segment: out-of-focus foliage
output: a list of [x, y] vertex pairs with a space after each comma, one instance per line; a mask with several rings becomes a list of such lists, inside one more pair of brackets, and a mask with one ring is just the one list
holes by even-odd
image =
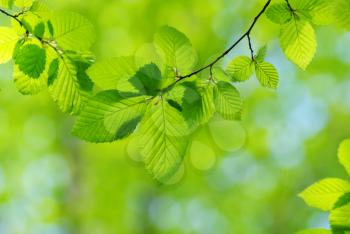
[[[282, 75], [277, 93], [259, 87], [254, 79], [238, 86], [245, 101], [242, 122], [234, 122], [215, 118], [195, 132], [187, 153], [184, 167], [192, 170], [180, 169], [171, 183], [176, 185], [165, 187], [155, 184], [140, 167], [140, 156], [137, 147], [138, 138], [132, 138], [111, 144], [92, 145], [80, 142], [70, 136], [71, 119], [64, 116], [49, 102], [46, 92], [34, 97], [23, 97], [17, 94], [11, 80], [11, 66], [1, 66], [0, 154], [1, 158], [1, 221], [0, 230], [5, 233], [212, 233], [291, 233], [306, 228], [327, 227], [327, 216], [306, 207], [296, 196], [300, 190], [320, 178], [331, 175], [338, 177], [346, 176], [334, 159], [337, 144], [349, 134], [349, 59], [346, 49], [349, 43], [349, 36], [341, 30], [326, 26], [318, 29], [318, 54], [306, 72], [298, 70], [284, 59], [277, 41], [273, 40], [266, 59], [278, 67]], [[52, 2], [54, 9], [71, 10], [79, 13], [91, 20], [97, 29], [97, 43], [92, 47], [98, 59], [141, 54], [150, 47], [143, 44], [152, 42], [154, 33], [163, 25], [171, 25], [183, 32], [190, 38], [199, 55], [198, 63], [203, 64], [217, 53], [224, 50], [243, 31], [265, 2], [255, 1], [248, 5], [246, 1], [198, 1], [173, 0], [167, 1], [145, 0], [128, 1], [118, 0], [103, 1], [59, 0]], [[255, 47], [262, 46], [279, 35], [279, 27], [263, 18], [252, 36]], [[241, 45], [224, 61], [224, 65], [241, 54], [250, 55], [246, 45]], [[2, 23], [10, 25], [9, 20], [3, 16]]]

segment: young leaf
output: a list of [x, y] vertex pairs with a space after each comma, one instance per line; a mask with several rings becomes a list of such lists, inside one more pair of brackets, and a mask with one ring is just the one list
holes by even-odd
[[236, 120], [241, 118], [242, 106], [242, 101], [240, 97], [240, 95], [237, 89], [231, 84], [227, 82], [221, 81], [219, 82], [218, 82], [217, 86], [214, 90], [214, 97], [216, 110], [222, 117], [223, 118], [227, 120]]
[[349, 175], [350, 175], [350, 139], [346, 140], [344, 140], [340, 145], [338, 151], [338, 157], [340, 162], [344, 167]]
[[66, 50], [73, 50], [82, 51], [89, 50], [93, 43], [95, 39], [94, 27], [89, 21], [82, 16], [78, 14], [70, 12], [64, 12], [66, 13], [59, 14], [54, 16], [51, 21], [54, 31], [54, 37], [57, 42], [59, 46]]
[[178, 70], [179, 73], [183, 73], [188, 72], [192, 69], [197, 60], [197, 55], [195, 51], [192, 46], [191, 42], [189, 40], [185, 35], [174, 28], [167, 26], [163, 26], [156, 34], [154, 38], [154, 42], [157, 50], [160, 55], [164, 60], [167, 65]]
[[144, 156], [146, 169], [150, 172], [153, 177], [159, 181], [164, 183], [176, 173], [182, 162], [186, 152], [188, 141], [186, 137], [188, 134], [188, 126], [178, 110], [168, 104], [168, 102], [161, 97], [159, 97], [149, 104], [149, 106], [144, 118], [141, 123], [140, 128], [142, 152], [143, 156]]
[[312, 60], [316, 52], [317, 46], [316, 35], [314, 30], [311, 24], [307, 21], [299, 20], [294, 17], [294, 19], [287, 23], [282, 26], [281, 35], [280, 37], [281, 45], [288, 59], [289, 59], [296, 64], [301, 68], [305, 70], [308, 66]]
[[344, 194], [350, 191], [350, 184], [346, 181], [339, 179], [333, 178], [329, 178], [321, 181], [311, 186], [304, 191], [299, 195], [309, 206], [317, 208], [323, 210], [327, 211], [332, 210], [334, 206], [340, 197]]
[[73, 130], [73, 134], [84, 140], [96, 143], [107, 142], [111, 142], [128, 136], [133, 132], [141, 119], [146, 109], [147, 104], [146, 101], [146, 97], [138, 97], [125, 99], [115, 90], [110, 90], [108, 91], [104, 91], [98, 94], [93, 98], [90, 99], [84, 107], [75, 124]]
[[274, 4], [269, 7], [266, 12], [267, 17], [273, 22], [279, 24], [284, 24], [288, 22], [292, 19], [292, 13], [287, 4], [285, 3], [276, 3], [278, 4]]
[[267, 47], [266, 45], [264, 46], [263, 47], [259, 49], [258, 53], [255, 57], [255, 61], [259, 62], [263, 62], [265, 59], [267, 52]]
[[346, 205], [331, 211], [329, 219], [330, 219], [330, 222], [332, 229], [341, 230], [350, 230], [350, 218], [349, 220], [350, 214], [350, 204], [348, 204]]
[[94, 64], [88, 69], [87, 73], [96, 85], [100, 88], [104, 90], [115, 89], [123, 91], [130, 91], [137, 90], [129, 83], [129, 79], [134, 76], [137, 70], [134, 59], [133, 57], [120, 57], [118, 58], [110, 59], [98, 62]]
[[19, 39], [19, 37], [16, 32], [16, 31], [11, 28], [4, 27], [0, 27], [0, 64], [8, 62], [12, 57], [13, 56], [13, 52], [15, 48], [16, 44]]
[[62, 111], [66, 113], [73, 114], [77, 114], [80, 110], [88, 94], [88, 93], [81, 90], [77, 76], [77, 72], [76, 68], [71, 60], [68, 57], [64, 56], [61, 58], [59, 58], [59, 66], [58, 70], [57, 77], [53, 82], [49, 89], [54, 100], [59, 106]]
[[278, 85], [279, 79], [278, 73], [276, 69], [272, 64], [265, 62], [260, 62], [256, 61], [255, 64], [256, 75], [261, 85], [265, 87], [270, 88], [276, 89]]
[[43, 72], [44, 72], [46, 61], [46, 52], [44, 48], [41, 47], [43, 46], [36, 44], [26, 43], [24, 44], [19, 46], [16, 50], [14, 54], [14, 60], [16, 65], [18, 65], [19, 70], [20, 70], [26, 75], [34, 79], [38, 79]]
[[231, 77], [234, 81], [236, 81], [240, 82], [248, 80], [253, 74], [254, 70], [254, 67], [252, 59], [248, 57], [244, 56], [240, 56], [231, 61], [228, 65], [226, 69], [227, 72]]

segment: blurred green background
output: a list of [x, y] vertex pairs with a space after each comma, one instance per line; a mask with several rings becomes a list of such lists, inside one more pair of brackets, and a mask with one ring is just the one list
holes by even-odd
[[[70, 131], [75, 118], [63, 115], [46, 93], [32, 97], [21, 96], [16, 90], [12, 80], [12, 64], [0, 65], [0, 234], [7, 234], [169, 234], [288, 234], [305, 228], [318, 227], [327, 227], [327, 215], [307, 207], [297, 196], [305, 187], [324, 177], [347, 177], [336, 158], [337, 147], [342, 139], [349, 137], [350, 97], [350, 34], [332, 27], [324, 27], [317, 30], [319, 45], [317, 57], [306, 72], [300, 70], [284, 58], [277, 39], [279, 28], [263, 17], [253, 32], [253, 40], [255, 49], [267, 43], [269, 47], [268, 60], [278, 67], [282, 79], [277, 92], [261, 88], [255, 79], [238, 86], [245, 101], [245, 109], [242, 122], [230, 122], [215, 120], [198, 130], [191, 144], [184, 167], [169, 185], [160, 185], [153, 181], [144, 169], [132, 139], [109, 144], [96, 145], [85, 143], [71, 136]], [[199, 65], [205, 63], [230, 45], [248, 26], [265, 1], [226, 0], [56, 0], [51, 2], [55, 9], [69, 10], [81, 13], [91, 20], [96, 27], [97, 41], [93, 49], [98, 59], [136, 54], [144, 44], [151, 43], [154, 32], [162, 25], [170, 25], [186, 33], [199, 53]], [[224, 64], [235, 56], [250, 53], [244, 43], [225, 59]], [[9, 25], [9, 20], [1, 15], [0, 25]]]

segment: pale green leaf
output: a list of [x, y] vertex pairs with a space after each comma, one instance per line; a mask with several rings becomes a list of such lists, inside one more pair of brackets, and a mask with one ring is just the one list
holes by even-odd
[[137, 68], [133, 57], [120, 57], [118, 58], [110, 59], [98, 62], [94, 64], [89, 68], [87, 72], [89, 76], [97, 86], [104, 90], [112, 89], [116, 89], [122, 91], [136, 91], [136, 89], [129, 83], [129, 79], [133, 77], [137, 71]]
[[256, 74], [257, 78], [262, 86], [275, 89], [278, 87], [279, 80], [279, 76], [277, 71], [275, 67], [271, 64], [266, 62], [255, 62], [255, 66]]
[[329, 230], [323, 229], [309, 229], [311, 230], [306, 230], [295, 233], [297, 234], [331, 234], [333, 233]]
[[147, 104], [146, 97], [137, 97], [125, 99], [117, 90], [110, 90], [108, 91], [104, 91], [96, 95], [96, 97], [90, 99], [84, 107], [79, 116], [73, 128], [73, 134], [84, 140], [97, 143], [100, 142], [111, 142], [125, 137], [131, 134], [135, 129], [142, 117], [146, 109]]
[[54, 37], [60, 47], [66, 50], [75, 50], [82, 51], [89, 50], [94, 42], [95, 38], [95, 34], [93, 25], [86, 19], [82, 16], [76, 13], [69, 12], [65, 12], [54, 16], [51, 21], [54, 31]]
[[338, 157], [340, 162], [344, 167], [349, 175], [350, 175], [350, 139], [346, 139], [348, 140], [344, 140], [340, 145], [338, 151]]
[[141, 123], [140, 128], [142, 152], [144, 159], [146, 168], [154, 178], [161, 182], [165, 183], [177, 172], [183, 161], [186, 152], [188, 141], [186, 137], [188, 134], [188, 128], [186, 123], [180, 112], [168, 104], [168, 102], [161, 97], [159, 97], [149, 104], [149, 107]]
[[19, 39], [19, 37], [14, 29], [6, 27], [0, 27], [0, 64], [8, 62], [12, 57], [16, 44]]
[[226, 69], [227, 72], [231, 77], [234, 81], [236, 81], [240, 82], [248, 80], [253, 74], [254, 70], [254, 64], [251, 58], [245, 56], [241, 56], [232, 60], [228, 65]]
[[0, 7], [9, 8], [11, 8], [13, 6], [14, 0], [0, 0]]
[[241, 118], [242, 106], [242, 101], [240, 97], [240, 95], [237, 89], [231, 84], [227, 82], [219, 81], [221, 82], [218, 82], [217, 86], [214, 90], [214, 97], [216, 110], [222, 117], [223, 118], [227, 120], [236, 120]]
[[267, 17], [273, 22], [279, 24], [284, 24], [288, 22], [292, 19], [292, 13], [286, 3], [276, 3], [278, 4], [274, 4], [269, 7], [266, 12]]
[[281, 35], [280, 37], [281, 45], [287, 58], [296, 64], [301, 68], [305, 70], [314, 58], [316, 51], [317, 47], [317, 43], [316, 36], [314, 29], [310, 23], [306, 21], [300, 20], [295, 18], [282, 26]]
[[187, 72], [191, 71], [197, 60], [197, 55], [195, 51], [192, 46], [191, 42], [189, 40], [185, 35], [174, 28], [168, 26], [164, 26], [157, 32], [154, 38], [155, 47], [160, 55], [164, 60], [167, 65], [177, 69], [178, 73], [183, 74]]
[[299, 195], [309, 206], [313, 207], [327, 211], [332, 210], [332, 209], [341, 196], [350, 191], [350, 183], [346, 181], [340, 179], [334, 178], [327, 178], [311, 186], [305, 190]]
[[64, 56], [59, 58], [59, 64], [58, 68], [57, 77], [49, 88], [51, 94], [54, 100], [59, 106], [62, 111], [66, 113], [73, 114], [77, 114], [81, 109], [82, 105], [83, 105], [88, 94], [87, 92], [83, 91], [80, 87], [79, 81], [77, 77], [77, 70], [72, 61], [68, 57]]

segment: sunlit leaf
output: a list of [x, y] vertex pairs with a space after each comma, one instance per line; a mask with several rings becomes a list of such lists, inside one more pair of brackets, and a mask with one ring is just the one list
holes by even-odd
[[262, 86], [269, 88], [271, 88], [276, 89], [278, 85], [279, 79], [278, 73], [276, 69], [272, 64], [265, 62], [257, 62], [259, 61], [255, 62], [255, 66], [256, 74], [257, 78]]
[[344, 167], [349, 175], [350, 175], [350, 139], [346, 140], [344, 140], [340, 145], [338, 151], [338, 157], [340, 162]]
[[19, 37], [14, 29], [6, 27], [0, 27], [0, 64], [8, 62], [12, 57], [14, 49], [18, 40], [19, 40]]
[[187, 37], [176, 29], [168, 26], [163, 26], [154, 37], [155, 45], [162, 58], [163, 58], [167, 65], [177, 69], [180, 74], [184, 75], [183, 73], [190, 71], [195, 64], [197, 60], [197, 56], [195, 51], [193, 48], [191, 43]]
[[145, 165], [147, 169], [156, 180], [163, 182], [165, 182], [175, 174], [179, 168], [184, 158], [187, 147], [188, 141], [186, 137], [188, 134], [188, 128], [184, 118], [183, 118], [178, 110], [169, 105], [167, 101], [160, 97], [149, 104], [149, 108], [146, 113], [144, 118], [141, 123], [140, 128], [142, 152], [145, 161]]
[[333, 178], [329, 178], [321, 181], [311, 186], [301, 193], [300, 196], [309, 206], [313, 207], [327, 211], [331, 210], [342, 195], [350, 191], [350, 183], [346, 181], [339, 179]]
[[316, 35], [314, 30], [312, 26], [309, 22], [301, 20], [295, 18], [282, 26], [281, 36], [280, 37], [281, 45], [288, 59], [289, 59], [296, 64], [301, 68], [305, 70], [313, 59], [316, 52], [317, 46]]
[[111, 142], [125, 137], [129, 135], [134, 131], [145, 111], [147, 106], [146, 97], [140, 97], [124, 99], [116, 90], [111, 90], [109, 91], [104, 91], [96, 95], [96, 97], [90, 99], [83, 109], [77, 120], [73, 130], [73, 134], [85, 140], [92, 142]]
[[231, 84], [227, 82], [219, 81], [221, 82], [218, 82], [217, 86], [214, 90], [215, 104], [216, 110], [224, 119], [229, 120], [235, 120], [240, 119], [242, 110], [242, 101], [240, 97], [240, 95], [237, 89]]
[[244, 56], [240, 56], [231, 61], [228, 65], [226, 69], [227, 72], [231, 77], [234, 81], [236, 81], [240, 82], [248, 80], [253, 74], [254, 70], [254, 64], [251, 58]]

